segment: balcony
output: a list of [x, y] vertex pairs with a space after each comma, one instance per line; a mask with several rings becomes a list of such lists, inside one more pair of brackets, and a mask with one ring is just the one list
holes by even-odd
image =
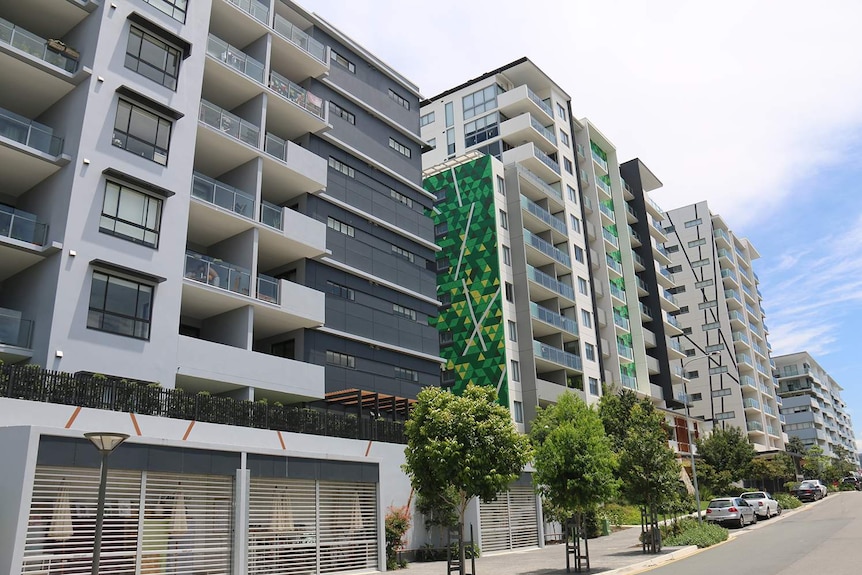
[[263, 173], [264, 171], [263, 185], [264, 197], [275, 203], [283, 203], [303, 193], [314, 192], [325, 188], [327, 173], [327, 160], [290, 140], [285, 140], [272, 133], [266, 133]]
[[559, 165], [555, 160], [551, 158], [532, 142], [529, 142], [503, 152], [502, 158], [502, 162], [507, 165], [511, 163], [519, 163], [538, 176], [546, 182], [556, 182], [560, 180], [561, 172]]
[[746, 301], [748, 301], [753, 304], [757, 302], [758, 298], [755, 296], [753, 291], [746, 284], [742, 284], [742, 289], [746, 297]]
[[41, 223], [35, 215], [0, 203], [0, 243], [4, 238], [27, 244], [32, 244], [36, 246], [44, 246], [46, 242], [48, 226], [46, 223]]
[[686, 355], [681, 343], [677, 338], [670, 338], [669, 341], [670, 342], [669, 349], [676, 351], [679, 355], [683, 357]]
[[542, 322], [548, 326], [553, 326], [554, 329], [543, 328], [542, 326], [534, 325], [533, 330], [534, 335], [540, 337], [556, 333], [559, 329], [573, 335], [578, 336], [578, 325], [576, 321], [539, 305], [534, 302], [530, 302], [530, 311], [531, 317]]
[[650, 294], [649, 287], [646, 283], [640, 276], [636, 276], [636, 282], [638, 290], [638, 297], [643, 297]]
[[528, 113], [541, 119], [541, 121], [550, 123], [554, 121], [554, 114], [550, 105], [546, 103], [538, 96], [525, 84], [507, 91], [497, 96], [497, 104], [499, 111], [509, 117], [513, 117], [521, 114]]
[[500, 126], [500, 134], [503, 140], [512, 146], [516, 146], [526, 142], [532, 142], [548, 155], [557, 151], [557, 141], [555, 133], [546, 127], [530, 113], [523, 113], [502, 122]]
[[743, 398], [743, 405], [746, 410], [747, 409], [760, 410], [761, 406], [759, 401], [755, 399], [751, 398]]
[[256, 60], [242, 51], [214, 35], [210, 34], [208, 38], [207, 49], [207, 55], [220, 62], [237, 72], [259, 84], [263, 84], [265, 75], [265, 68], [264, 64]]
[[734, 264], [734, 260], [732, 252], [728, 250], [720, 247], [717, 251], [719, 258], [720, 264], [723, 257], [728, 264]]
[[535, 202], [540, 202], [546, 199], [554, 201], [557, 209], [562, 209], [565, 205], [561, 192], [549, 184], [536, 174], [520, 164], [514, 164], [516, 171], [522, 182], [528, 184], [527, 186], [520, 185], [520, 190], [522, 195]]
[[652, 321], [653, 317], [653, 313], [651, 309], [646, 305], [639, 301], [639, 307], [641, 314], [643, 322], [648, 322]]
[[621, 264], [614, 259], [610, 255], [606, 255], [606, 263], [609, 269], [610, 269], [617, 273], [621, 278], [623, 272]]
[[666, 289], [676, 287], [675, 279], [674, 274], [670, 272], [667, 268], [661, 265], [656, 262], [656, 272], [657, 270], [656, 279], [657, 283]]
[[223, 290], [229, 291], [243, 295], [250, 295], [251, 275], [250, 270], [213, 258], [187, 250], [184, 273], [185, 278]]
[[621, 358], [626, 359], [633, 362], [633, 349], [629, 346], [623, 344], [617, 341], [617, 350], [618, 354]]
[[593, 213], [593, 205], [591, 200], [587, 197], [582, 197], [582, 204], [586, 213], [589, 214]]
[[637, 378], [629, 375], [625, 373], [621, 373], [621, 383], [625, 388], [632, 389], [637, 389], [638, 385], [637, 384]]
[[630, 331], [630, 324], [629, 319], [622, 316], [615, 312], [614, 311], [613, 317], [614, 325], [626, 331]]
[[628, 223], [636, 223], [638, 220], [637, 214], [634, 208], [629, 203], [625, 203], [627, 219]]
[[[534, 248], [548, 258], [539, 258], [539, 265], [543, 266], [553, 262], [558, 263], [568, 268], [571, 268], [571, 261], [569, 255], [565, 252], [557, 248], [552, 244], [535, 235], [526, 229], [522, 230], [524, 234], [525, 244]], [[532, 261], [533, 258], [527, 258]]]
[[8, 363], [15, 363], [32, 358], [31, 341], [33, 322], [22, 317], [22, 313], [13, 309], [0, 308], [0, 361]]
[[741, 328], [746, 327], [746, 319], [744, 314], [739, 311], [735, 309], [730, 309], [729, 314], [730, 320], [734, 327]]
[[[565, 222], [552, 214], [525, 196], [521, 194], [520, 201], [522, 208], [542, 222], [567, 238], [568, 232]], [[534, 232], [542, 231], [539, 227], [530, 227], [529, 229]], [[530, 218], [525, 218], [524, 222], [525, 226], [529, 225]]]
[[755, 421], [748, 421], [746, 424], [748, 432], [756, 432], [763, 433], [763, 426], [761, 422]]
[[747, 346], [750, 346], [750, 341], [746, 334], [735, 330], [732, 334], [732, 338], [734, 342], [739, 342], [743, 343]]
[[533, 350], [537, 363], [537, 368], [541, 371], [545, 371], [549, 368], [553, 369], [555, 366], [548, 366], [547, 362], [553, 363], [571, 370], [582, 371], [582, 362], [580, 356], [565, 351], [539, 341], [533, 340]]
[[633, 264], [636, 272], [641, 272], [646, 270], [646, 262], [644, 258], [639, 254], [633, 250], [632, 255]]
[[269, 8], [268, 3], [264, 4], [256, 0], [225, 0], [235, 6], [240, 10], [260, 22], [266, 24], [269, 19]]
[[604, 174], [608, 174], [609, 170], [608, 163], [606, 159], [602, 157], [603, 154], [598, 150], [596, 145], [592, 141], [590, 142], [591, 152], [591, 156], [594, 163], [602, 170]]
[[726, 231], [720, 228], [716, 228], [713, 233], [715, 239], [720, 248], [723, 244], [725, 248], [730, 248], [733, 244], [729, 236]]
[[599, 203], [600, 212], [607, 218], [609, 224], [615, 223], [615, 216], [612, 203], [611, 201], [610, 206], [607, 200]]
[[630, 234], [632, 247], [639, 247], [643, 245], [643, 240], [640, 234], [633, 228], [629, 225], [629, 232]]
[[732, 269], [722, 268], [720, 274], [724, 281], [724, 285], [732, 287], [738, 287], [739, 283], [738, 278], [736, 274]]
[[742, 308], [742, 300], [739, 294], [736, 290], [730, 289], [726, 289], [724, 292], [727, 303], [729, 307], [732, 306], [738, 308]]
[[0, 189], [5, 195], [16, 197], [50, 176], [71, 160], [68, 156], [62, 155], [63, 147], [63, 139], [53, 135], [53, 130], [49, 127], [4, 109], [0, 108], [0, 166], [15, 166], [15, 170], [9, 169], [0, 170]]
[[[539, 270], [528, 264], [527, 267], [527, 278], [545, 290], [539, 290], [539, 297], [550, 297], [561, 296], [573, 301], [575, 300], [574, 290], [570, 285], [560, 282], [549, 275]], [[531, 292], [536, 288], [534, 287]]]
[[267, 125], [269, 129], [284, 135], [289, 139], [297, 137], [307, 133], [317, 133], [327, 128], [326, 109], [324, 100], [276, 72], [270, 72], [269, 88], [277, 94], [279, 98], [270, 98], [267, 103]]
[[602, 235], [605, 241], [614, 249], [619, 249], [619, 243], [618, 238], [607, 229], [608, 228], [602, 227]]
[[595, 183], [598, 189], [603, 190], [609, 197], [611, 194], [611, 187], [609, 183], [597, 176], [595, 179]]
[[665, 220], [665, 215], [663, 209], [650, 197], [645, 195], [646, 201], [646, 207], [649, 213], [657, 219], [660, 220]]
[[747, 387], [755, 391], [757, 388], [756, 380], [752, 376], [748, 375], [741, 375], [739, 381], [741, 387]]
[[[272, 29], [277, 33], [272, 38], [272, 66], [281, 70], [289, 77], [299, 81], [309, 78], [317, 78], [327, 73], [330, 67], [327, 57], [326, 46], [309, 35], [280, 14], [275, 13]], [[276, 10], [281, 9], [283, 5], [276, 3]]]
[[681, 325], [675, 316], [665, 313], [664, 318], [666, 326], [666, 334], [671, 337], [681, 335], [683, 332]]
[[755, 365], [750, 355], [743, 353], [736, 353], [736, 359], [737, 363], [740, 367], [744, 366], [753, 369], [754, 365]]
[[620, 288], [615, 284], [611, 282], [610, 287], [610, 294], [614, 297], [619, 300], [624, 304], [626, 303], [626, 294], [624, 290]]

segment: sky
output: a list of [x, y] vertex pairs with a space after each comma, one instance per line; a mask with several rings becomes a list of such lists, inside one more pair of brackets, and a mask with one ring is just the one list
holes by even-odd
[[862, 33], [862, 1], [823, 0], [817, 3], [795, 0], [726, 0], [722, 2], [684, 2], [664, 0], [548, 0], [537, 4], [504, 0], [418, 2], [414, 0], [298, 0], [305, 8], [317, 13], [417, 85], [426, 99], [526, 55], [570, 95], [575, 116], [589, 118], [616, 146], [621, 161], [639, 156], [665, 185], [651, 196], [667, 210], [705, 199], [738, 235], [748, 238], [762, 255], [756, 264], [774, 355], [807, 350], [841, 386], [862, 452], [862, 385], [859, 381], [860, 358], [857, 325], [862, 324], [862, 162]]

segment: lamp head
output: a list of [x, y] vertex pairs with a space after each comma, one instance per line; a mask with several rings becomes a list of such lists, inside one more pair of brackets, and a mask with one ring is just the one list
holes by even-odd
[[102, 454], [109, 454], [125, 441], [129, 436], [128, 434], [109, 432], [90, 432], [84, 434], [84, 437], [88, 439], [97, 449]]

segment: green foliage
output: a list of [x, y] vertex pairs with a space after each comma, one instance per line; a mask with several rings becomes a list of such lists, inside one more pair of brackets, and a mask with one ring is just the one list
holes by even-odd
[[[480, 549], [477, 543], [465, 543], [464, 547], [465, 553], [465, 558], [469, 559], [475, 557], [477, 558], [480, 557]], [[457, 543], [452, 543], [449, 548], [449, 551], [453, 557], [457, 556], [458, 552]], [[445, 559], [445, 552], [443, 558], [441, 559]]]
[[618, 483], [614, 478], [616, 458], [597, 411], [569, 392], [565, 392], [558, 399], [556, 404], [540, 410], [531, 427], [530, 438], [534, 448], [534, 480], [543, 498], [558, 515], [568, 516], [591, 509], [615, 495]]
[[622, 451], [631, 415], [632, 408], [638, 403], [638, 398], [632, 390], [624, 389], [615, 394], [611, 388], [605, 388], [604, 393], [599, 402], [599, 413], [607, 433], [611, 440], [614, 452], [618, 454]]
[[398, 560], [398, 552], [403, 549], [404, 543], [403, 537], [410, 527], [411, 521], [409, 510], [407, 507], [390, 507], [387, 512], [385, 518], [385, 532], [386, 558], [387, 570], [392, 570], [402, 566]]
[[664, 544], [668, 546], [684, 546], [695, 545], [700, 548], [704, 548], [721, 542], [727, 540], [728, 536], [728, 530], [718, 525], [704, 523], [700, 526], [695, 519], [689, 518], [673, 523], [669, 526], [661, 526]]
[[[839, 483], [838, 488], [839, 491], [855, 491], [856, 489], [855, 485], [850, 483]], [[829, 489], [831, 490], [832, 488], [830, 485]]]
[[675, 455], [668, 445], [666, 433], [664, 429], [664, 416], [655, 410], [647, 399], [632, 407], [620, 458], [619, 472], [624, 479], [624, 492], [629, 502], [638, 505], [652, 507], [660, 507], [674, 499], [678, 491], [680, 467]]
[[793, 509], [801, 506], [804, 504], [797, 498], [789, 494], [785, 493], [777, 493], [772, 495], [773, 496], [783, 509]]
[[824, 455], [824, 450], [819, 446], [815, 445], [808, 449], [802, 462], [802, 469], [803, 473], [806, 478], [822, 478], [830, 462], [830, 458]]
[[600, 517], [596, 509], [590, 509], [584, 513], [582, 519], [583, 532], [582, 535], [586, 538], [596, 538], [601, 535], [600, 526]]
[[458, 524], [458, 516], [455, 508], [450, 502], [457, 499], [457, 492], [454, 491], [454, 487], [449, 485], [447, 494], [445, 489], [439, 492], [425, 493], [418, 493], [416, 501], [416, 509], [424, 516], [426, 529], [433, 526], [452, 527]]
[[751, 463], [757, 453], [747, 438], [738, 427], [729, 426], [724, 428], [714, 428], [709, 435], [696, 441], [697, 451], [703, 460], [703, 464], [698, 463], [698, 474], [699, 480], [703, 476], [701, 482], [720, 493], [728, 491], [730, 484], [745, 478], [749, 471]]
[[454, 507], [462, 524], [466, 506], [472, 497], [478, 497], [484, 502], [490, 502], [516, 478], [529, 460], [531, 455], [529, 440], [517, 432], [508, 410], [495, 402], [496, 394], [492, 388], [469, 384], [460, 397], [440, 388], [426, 388], [419, 393], [417, 402], [405, 427], [407, 441], [404, 470], [416, 491], [424, 497], [431, 497], [436, 505]]
[[763, 457], [761, 456], [756, 457], [751, 461], [749, 474], [751, 478], [764, 480], [775, 479], [781, 479], [786, 480], [795, 478], [795, 467], [792, 459], [786, 452], [780, 452], [772, 456]]

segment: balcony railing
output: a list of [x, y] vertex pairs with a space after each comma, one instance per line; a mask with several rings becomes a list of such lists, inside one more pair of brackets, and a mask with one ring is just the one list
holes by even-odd
[[537, 119], [530, 115], [531, 126], [538, 132], [547, 140], [556, 145], [557, 143], [556, 136], [552, 130], [550, 130], [544, 126]]
[[255, 0], [226, 0], [262, 23], [267, 23], [269, 14], [269, 7]]
[[660, 265], [659, 270], [660, 274], [666, 278], [667, 278], [672, 281], [674, 281], [674, 274], [667, 270], [668, 269]]
[[239, 49], [232, 46], [214, 35], [210, 34], [208, 39], [207, 48], [207, 54], [259, 83], [263, 84], [264, 76], [264, 64], [247, 55]]
[[279, 230], [283, 230], [283, 208], [264, 200], [261, 205], [260, 216], [260, 222], [268, 226]]
[[607, 161], [600, 156], [595, 150], [591, 149], [591, 154], [593, 161], [603, 168], [606, 173], [608, 170], [608, 165]]
[[576, 321], [561, 315], [531, 301], [530, 306], [531, 316], [544, 322], [559, 328], [574, 335], [578, 335], [578, 325]]
[[517, 173], [529, 181], [533, 185], [547, 194], [561, 201], [563, 198], [561, 192], [550, 185], [537, 175], [527, 168], [519, 164], [516, 164], [516, 169]]
[[[756, 318], [760, 316], [753, 306], [747, 302], [745, 302], [745, 307], [750, 314]], [[735, 294], [737, 295], [736, 299], [740, 299], [738, 296], [738, 292]]]
[[260, 128], [253, 124], [205, 100], [201, 100], [199, 119], [201, 122], [214, 128], [238, 140], [257, 148], [260, 141]]
[[[33, 322], [22, 318], [19, 312], [12, 310], [0, 308], [0, 345], [4, 345], [18, 347], [27, 349], [30, 348]], [[0, 385], [2, 385], [2, 378], [0, 378]]]
[[666, 322], [671, 325], [679, 329], [683, 329], [681, 325], [675, 316], [668, 314], [666, 314]]
[[6, 237], [24, 242], [41, 246], [45, 245], [47, 235], [48, 225], [38, 221], [36, 216], [6, 205], [0, 204], [0, 237]]
[[629, 231], [631, 236], [638, 242], [642, 244], [643, 244], [643, 240], [641, 236], [635, 229], [630, 226], [629, 227]]
[[639, 302], [639, 307], [642, 313], [646, 316], [652, 318], [653, 314], [650, 308], [646, 305], [641, 302]]
[[753, 389], [757, 389], [756, 380], [752, 377], [748, 375], [741, 375], [739, 381], [741, 386], [745, 387], [749, 387]]
[[626, 301], [626, 295], [624, 289], [619, 288], [616, 284], [612, 283], [610, 285], [610, 291], [611, 295], [622, 301]]
[[287, 155], [289, 147], [288, 140], [285, 140], [271, 133], [266, 133], [264, 150], [268, 154], [284, 162], [287, 162]]
[[534, 156], [541, 161], [558, 175], [561, 175], [560, 167], [558, 163], [540, 149], [534, 145], [533, 147]]
[[647, 195], [646, 199], [649, 205], [653, 207], [656, 211], [664, 220], [664, 212], [662, 208], [651, 198]]
[[605, 182], [605, 181], [598, 177], [595, 178], [596, 185], [610, 195], [611, 194], [611, 190], [610, 185]]
[[675, 338], [671, 338], [670, 341], [670, 347], [677, 351], [681, 353], [685, 353], [683, 348], [679, 340]]
[[662, 295], [664, 299], [674, 304], [674, 305], [678, 305], [676, 299], [673, 294], [672, 294], [667, 290], [666, 289], [662, 291]]
[[535, 235], [528, 230], [524, 229], [524, 236], [527, 243], [558, 262], [568, 267], [571, 267], [571, 263], [569, 255], [548, 242]]
[[552, 227], [556, 230], [565, 235], [568, 235], [567, 227], [564, 221], [554, 216], [549, 212], [534, 202], [522, 195], [520, 197], [521, 206], [527, 210], [527, 211]]
[[542, 109], [543, 109], [549, 117], [554, 117], [553, 111], [550, 105], [545, 102], [537, 95], [527, 86], [527, 91], [528, 97]]
[[744, 407], [751, 408], [760, 409], [760, 403], [758, 400], [751, 398], [744, 398], [743, 403]]
[[47, 63], [57, 67], [67, 72], [74, 73], [78, 66], [78, 59], [70, 57], [64, 44], [54, 41], [50, 42], [0, 17], [0, 42], [11, 46]]
[[723, 248], [719, 248], [716, 253], [721, 257], [725, 257], [732, 261], [734, 260], [733, 255], [730, 251]]
[[63, 139], [53, 135], [53, 131], [49, 128], [10, 111], [0, 108], [0, 136], [4, 137], [52, 156], [59, 156], [63, 149]]
[[273, 28], [277, 32], [283, 37], [304, 50], [321, 62], [325, 62], [325, 57], [326, 49], [324, 45], [290, 22], [279, 14], [275, 14]]
[[720, 274], [722, 278], [731, 278], [734, 282], [738, 283], [738, 278], [736, 274], [733, 270], [724, 268], [722, 268]]
[[739, 353], [741, 354], [736, 354], [736, 357], [737, 363], [746, 363], [753, 366], [754, 364], [751, 357], [747, 354], [743, 353]]
[[646, 292], [650, 291], [648, 286], [646, 282], [639, 276], [636, 276], [636, 282], [638, 287], [642, 290]]
[[321, 119], [324, 119], [324, 108], [322, 99], [286, 78], [275, 72], [271, 72], [269, 86], [274, 91], [302, 109]]
[[614, 324], [626, 330], [630, 330], [630, 323], [628, 319], [614, 312], [613, 317]]
[[747, 429], [749, 431], [763, 431], [763, 426], [760, 422], [754, 421], [750, 421], [746, 423]]
[[601, 212], [607, 216], [610, 220], [615, 221], [615, 216], [613, 208], [604, 202], [600, 202], [599, 208]]
[[732, 289], [727, 289], [729, 290], [725, 290], [725, 297], [729, 299], [734, 299], [741, 303], [743, 301], [742, 300], [738, 292]]
[[728, 244], [732, 243], [728, 235], [723, 229], [717, 228], [714, 231], [714, 237], [724, 239]]
[[634, 251], [632, 251], [632, 257], [634, 262], [644, 268], [646, 268], [646, 261], [641, 255]]
[[544, 343], [534, 340], [533, 343], [534, 354], [538, 357], [563, 365], [571, 369], [582, 370], [582, 362], [580, 356], [573, 354]]
[[570, 286], [558, 281], [549, 275], [537, 269], [530, 265], [527, 265], [527, 275], [529, 279], [569, 299], [574, 300], [575, 298], [573, 288]]
[[618, 354], [622, 357], [633, 361], [633, 349], [630, 347], [618, 342], [617, 347]]
[[733, 341], [740, 341], [746, 344], [750, 345], [750, 341], [746, 334], [742, 332], [734, 331], [732, 334]]
[[603, 238], [616, 248], [620, 247], [619, 246], [619, 241], [617, 237], [612, 234], [609, 230], [603, 227], [602, 232]]
[[247, 218], [253, 219], [255, 199], [253, 195], [223, 183], [199, 173], [195, 171], [193, 178], [192, 196], [208, 203], [218, 206]]
[[203, 283], [222, 289], [248, 296], [251, 283], [251, 277], [250, 270], [187, 250], [185, 266], [185, 277], [189, 279]]
[[609, 267], [617, 272], [617, 273], [622, 274], [622, 268], [621, 264], [608, 255], [606, 255], [606, 262]]
[[742, 286], [743, 292], [750, 296], [752, 299], [756, 299], [753, 292], [747, 285], [743, 283]]
[[280, 282], [275, 278], [262, 274], [258, 274], [257, 283], [256, 298], [263, 301], [278, 304], [280, 303]]
[[624, 387], [631, 389], [637, 389], [637, 381], [636, 377], [623, 373], [621, 373], [621, 382]]

